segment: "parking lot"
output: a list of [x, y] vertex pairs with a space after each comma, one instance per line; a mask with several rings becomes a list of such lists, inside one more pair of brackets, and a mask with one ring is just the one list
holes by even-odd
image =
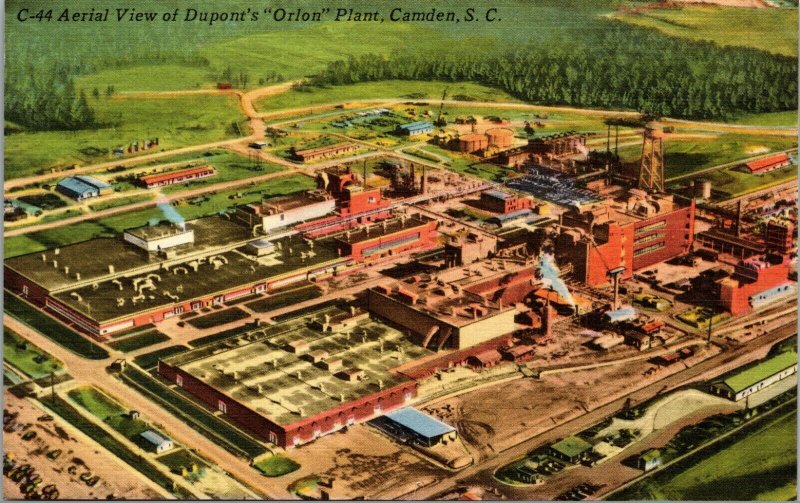
[[107, 499], [161, 499], [165, 497], [164, 491], [98, 446], [70, 426], [53, 417], [37, 407], [30, 401], [16, 397], [6, 391], [4, 398], [4, 431], [4, 453], [14, 461], [4, 463], [4, 498], [9, 499], [25, 499], [26, 488], [31, 496], [35, 492], [43, 496], [43, 490], [50, 494], [56, 489], [58, 499], [84, 499], [88, 498]]

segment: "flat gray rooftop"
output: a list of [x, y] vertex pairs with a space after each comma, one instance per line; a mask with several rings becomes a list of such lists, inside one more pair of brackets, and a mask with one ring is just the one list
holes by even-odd
[[[412, 343], [399, 331], [373, 319], [362, 317], [352, 325], [338, 333], [323, 332], [319, 325], [327, 314], [332, 319], [346, 319], [350, 313], [332, 305], [311, 314], [272, 326], [261, 328], [166, 359], [165, 363], [179, 368], [278, 424], [287, 425], [306, 417], [311, 417], [334, 407], [406, 381], [405, 377], [395, 374], [390, 370], [411, 361], [433, 353]], [[348, 381], [335, 375], [342, 370], [362, 371], [365, 379]], [[321, 362], [314, 364], [307, 355], [323, 356], [322, 362], [341, 360], [341, 365], [328, 369]], [[302, 348], [298, 353], [289, 350], [291, 342]]]

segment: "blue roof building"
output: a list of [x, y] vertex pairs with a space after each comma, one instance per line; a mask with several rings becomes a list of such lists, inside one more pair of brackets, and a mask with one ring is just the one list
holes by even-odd
[[151, 430], [147, 430], [139, 434], [139, 436], [149, 448], [153, 449], [158, 454], [170, 450], [175, 447], [172, 440], [166, 438]]
[[102, 195], [111, 192], [113, 189], [111, 185], [96, 178], [88, 176], [78, 176], [68, 177], [60, 181], [56, 187], [57, 191], [69, 197], [79, 201], [85, 199]]
[[614, 311], [609, 311], [604, 314], [607, 322], [612, 323], [617, 323], [625, 321], [630, 321], [635, 320], [638, 316], [636, 309], [630, 306], [624, 306], [619, 309]]
[[389, 423], [393, 427], [401, 431], [406, 435], [411, 437], [412, 440], [426, 446], [430, 446], [438, 444], [445, 438], [454, 440], [457, 436], [456, 430], [451, 426], [434, 418], [427, 414], [423, 413], [412, 407], [407, 407], [388, 413], [383, 416]]
[[397, 130], [399, 134], [411, 136], [419, 135], [428, 133], [433, 131], [434, 128], [432, 123], [423, 121], [414, 122], [405, 124], [398, 126]]

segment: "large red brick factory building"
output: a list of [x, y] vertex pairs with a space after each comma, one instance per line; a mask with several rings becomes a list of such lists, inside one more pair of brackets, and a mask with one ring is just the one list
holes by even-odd
[[624, 200], [604, 201], [583, 210], [573, 209], [562, 216], [559, 233], [555, 245], [559, 264], [570, 264], [574, 277], [590, 286], [599, 286], [609, 282], [608, 272], [617, 268], [624, 268], [621, 279], [630, 278], [635, 270], [641, 269], [688, 252], [691, 248], [694, 236], [695, 201], [681, 206], [669, 195], [652, 195], [637, 189], [631, 189]]

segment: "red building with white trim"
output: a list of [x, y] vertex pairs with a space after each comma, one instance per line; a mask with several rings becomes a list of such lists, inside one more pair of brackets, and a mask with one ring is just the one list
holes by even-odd
[[144, 176], [138, 180], [149, 189], [180, 183], [211, 177], [216, 175], [216, 170], [211, 166], [199, 166], [175, 171]]
[[750, 172], [752, 174], [759, 175], [775, 169], [777, 169], [791, 164], [791, 160], [787, 153], [783, 152], [778, 154], [748, 162], [744, 165]]

